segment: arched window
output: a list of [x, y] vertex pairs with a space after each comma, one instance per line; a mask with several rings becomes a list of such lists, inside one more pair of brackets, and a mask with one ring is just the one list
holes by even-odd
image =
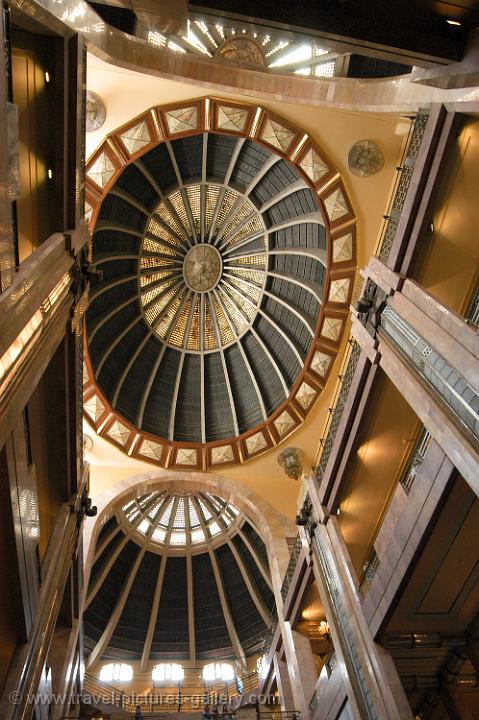
[[220, 680], [225, 682], [233, 680], [235, 675], [233, 666], [227, 663], [211, 663], [203, 667], [203, 681], [213, 681]]
[[153, 667], [152, 676], [153, 682], [167, 682], [165, 681], [179, 682], [184, 679], [184, 669], [180, 664], [172, 663], [162, 663]]
[[130, 665], [122, 663], [110, 663], [102, 667], [100, 673], [100, 681], [105, 682], [112, 682], [116, 681], [125, 682], [131, 681], [133, 677], [133, 667]]

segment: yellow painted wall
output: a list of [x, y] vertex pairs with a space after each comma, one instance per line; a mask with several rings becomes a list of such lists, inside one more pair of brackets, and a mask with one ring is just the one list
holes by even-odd
[[444, 304], [460, 314], [466, 311], [471, 297], [479, 279], [479, 120], [474, 120], [464, 126], [456, 142], [453, 161], [443, 181], [433, 216], [434, 231], [418, 262], [415, 277], [428, 291]]
[[362, 568], [367, 559], [383, 516], [399, 479], [398, 473], [410, 451], [418, 430], [419, 424], [418, 418], [390, 380], [383, 374], [380, 379], [368, 407], [368, 412], [361, 434], [357, 451], [352, 454], [346, 470], [349, 481], [343, 484], [344, 489], [340, 501], [340, 514], [338, 521], [353, 564], [359, 577], [362, 575]]

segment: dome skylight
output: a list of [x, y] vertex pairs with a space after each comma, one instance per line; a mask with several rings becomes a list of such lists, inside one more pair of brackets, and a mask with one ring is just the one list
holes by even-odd
[[189, 545], [199, 546], [206, 543], [228, 530], [234, 523], [240, 511], [229, 502], [209, 493], [174, 495], [164, 491], [157, 491], [130, 501], [123, 506], [122, 510], [126, 518], [139, 534], [160, 545], [169, 545], [180, 548]]
[[213, 350], [232, 343], [245, 333], [256, 316], [266, 278], [266, 228], [263, 218], [251, 201], [231, 188], [211, 183], [187, 185], [183, 190], [177, 190], [161, 201], [148, 222], [143, 240], [140, 259], [140, 297], [145, 318], [156, 335], [173, 347], [186, 347], [190, 352]]

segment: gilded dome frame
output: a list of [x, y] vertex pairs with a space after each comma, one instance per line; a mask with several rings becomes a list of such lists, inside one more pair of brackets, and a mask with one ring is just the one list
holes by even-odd
[[132, 457], [166, 468], [186, 470], [207, 470], [244, 462], [265, 452], [281, 443], [303, 423], [324, 388], [342, 340], [349, 310], [356, 268], [356, 218], [342, 177], [313, 138], [295, 125], [261, 106], [210, 97], [206, 97], [169, 105], [151, 108], [110, 134], [91, 157], [86, 166], [86, 214], [93, 229], [104, 199], [125, 167], [153, 148], [165, 142], [206, 132], [252, 139], [293, 164], [317, 197], [322, 211], [326, 233], [326, 269], [323, 300], [312, 343], [301, 372], [294, 383], [286, 400], [262, 423], [242, 434], [225, 440], [203, 443], [184, 443], [167, 440], [139, 429], [113, 409], [96, 383], [86, 341], [83, 386], [86, 419], [96, 432]]

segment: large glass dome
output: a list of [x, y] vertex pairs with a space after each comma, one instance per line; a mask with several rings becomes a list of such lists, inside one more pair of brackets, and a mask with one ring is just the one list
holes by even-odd
[[92, 261], [103, 277], [92, 287], [86, 318], [87, 349], [84, 406], [87, 418], [100, 434], [133, 456], [176, 469], [205, 469], [245, 461], [283, 442], [304, 420], [325, 386], [345, 328], [353, 286], [355, 254], [355, 218], [341, 177], [309, 134], [263, 108], [205, 98], [172, 107], [152, 108], [113, 133], [93, 155], [86, 168], [86, 199], [92, 213]]
[[148, 222], [140, 253], [140, 297], [144, 315], [149, 326], [162, 341], [176, 348], [184, 348], [189, 352], [212, 351], [238, 341], [250, 327], [257, 314], [265, 283], [267, 267], [267, 232], [264, 219], [249, 198], [221, 184], [195, 183], [172, 193], [161, 201]]
[[145, 537], [152, 543], [164, 547], [173, 546], [177, 547], [196, 546], [206, 543], [232, 530], [239, 515], [239, 510], [229, 502], [209, 493], [173, 495], [165, 491], [158, 491], [133, 499], [122, 508], [123, 514], [134, 530]]

